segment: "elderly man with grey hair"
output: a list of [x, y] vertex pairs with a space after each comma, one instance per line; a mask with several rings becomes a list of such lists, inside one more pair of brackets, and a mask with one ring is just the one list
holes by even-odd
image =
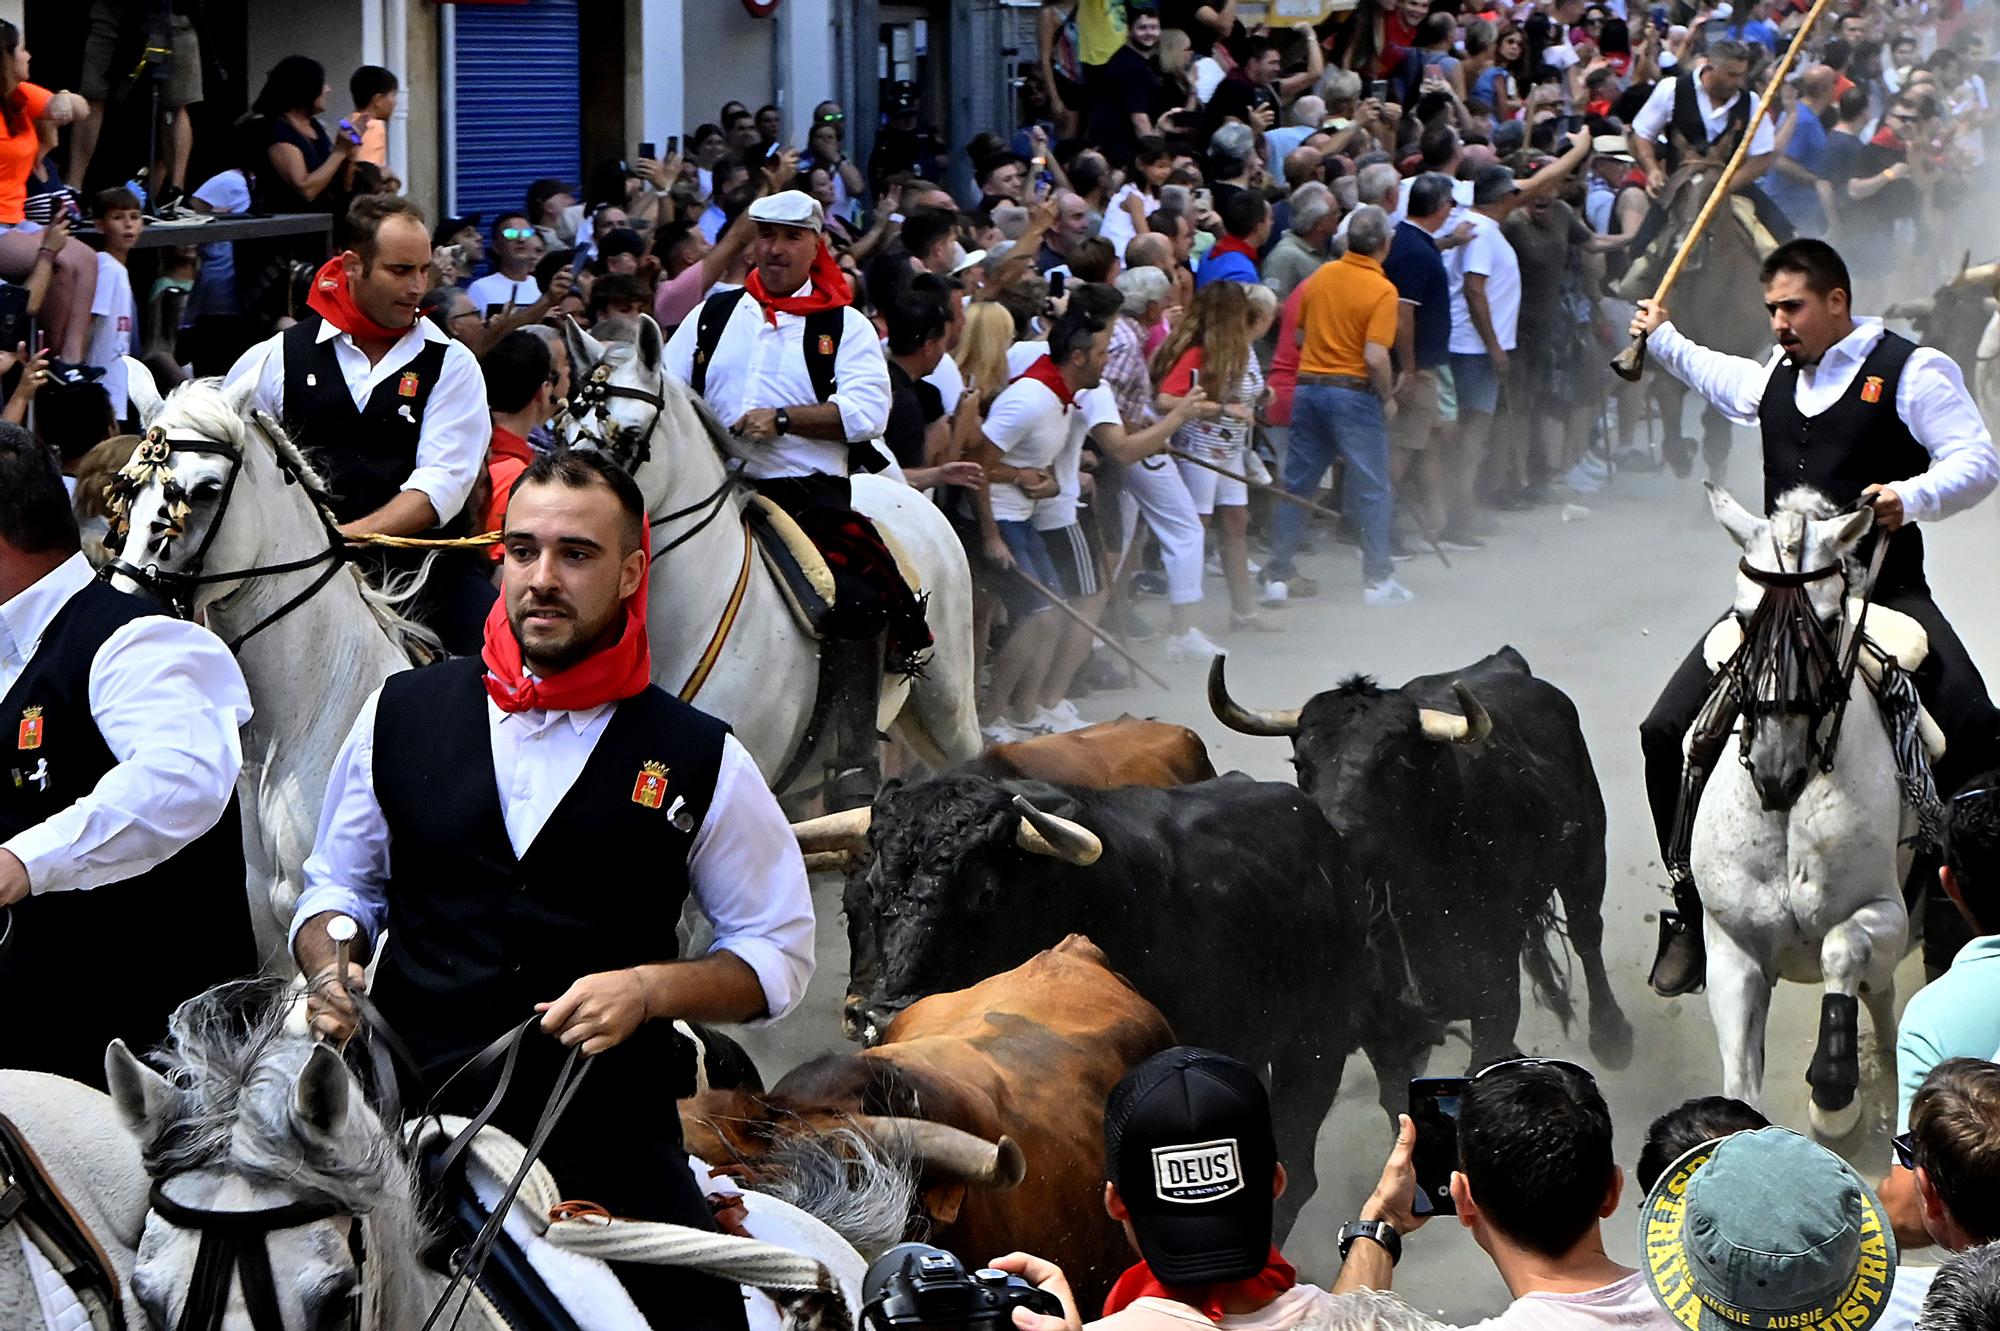
[[1299, 285], [1331, 257], [1329, 243], [1337, 228], [1344, 221], [1332, 190], [1324, 183], [1313, 181], [1299, 186], [1289, 197], [1290, 227], [1264, 260], [1261, 271], [1264, 285], [1271, 289], [1282, 303]]
[[1264, 136], [1267, 168], [1274, 177], [1281, 175], [1285, 156], [1313, 135], [1319, 133], [1327, 116], [1326, 103], [1320, 96], [1310, 93], [1300, 97], [1291, 107], [1289, 124], [1267, 130]]

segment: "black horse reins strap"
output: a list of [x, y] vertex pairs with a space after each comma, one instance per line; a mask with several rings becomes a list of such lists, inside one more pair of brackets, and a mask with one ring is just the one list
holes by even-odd
[[271, 1232], [311, 1225], [343, 1214], [330, 1202], [303, 1201], [252, 1211], [211, 1211], [185, 1207], [169, 1197], [159, 1183], [152, 1185], [149, 1207], [171, 1226], [200, 1233], [200, 1244], [177, 1331], [219, 1331], [228, 1305], [232, 1278], [239, 1278], [243, 1297], [254, 1331], [285, 1331], [265, 1239]]

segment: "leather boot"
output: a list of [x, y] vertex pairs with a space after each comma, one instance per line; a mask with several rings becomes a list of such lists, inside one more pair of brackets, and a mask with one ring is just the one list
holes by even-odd
[[1682, 879], [1671, 884], [1675, 908], [1659, 912], [1659, 950], [1648, 981], [1660, 996], [1673, 997], [1698, 991], [1704, 986], [1706, 961], [1701, 902], [1691, 879]]

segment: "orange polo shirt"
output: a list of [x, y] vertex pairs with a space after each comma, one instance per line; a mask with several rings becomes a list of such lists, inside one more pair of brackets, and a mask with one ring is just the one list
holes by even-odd
[[1368, 374], [1363, 348], [1371, 342], [1391, 349], [1397, 332], [1397, 288], [1385, 277], [1380, 260], [1350, 252], [1337, 260], [1323, 265], [1300, 286], [1298, 325], [1302, 335], [1299, 366], [1300, 374], [1337, 375], [1365, 378]]

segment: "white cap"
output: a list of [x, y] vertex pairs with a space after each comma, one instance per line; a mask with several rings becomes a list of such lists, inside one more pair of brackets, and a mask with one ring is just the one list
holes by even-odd
[[747, 208], [748, 216], [755, 222], [798, 227], [820, 233], [824, 228], [824, 216], [821, 204], [810, 195], [798, 190], [787, 190], [754, 200]]

